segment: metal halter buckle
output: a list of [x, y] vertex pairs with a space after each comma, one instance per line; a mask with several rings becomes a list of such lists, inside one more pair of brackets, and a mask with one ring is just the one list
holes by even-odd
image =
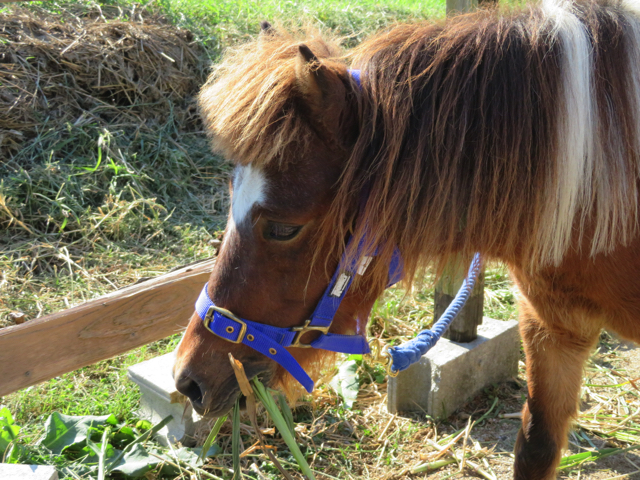
[[291, 330], [297, 332], [290, 346], [291, 347], [305, 348], [309, 348], [312, 346], [309, 344], [300, 343], [301, 337], [306, 333], [312, 331], [318, 331], [324, 334], [327, 334], [330, 327], [328, 326], [324, 327], [318, 326], [309, 326], [311, 320], [306, 320], [303, 326], [296, 327], [292, 327]]
[[[205, 317], [203, 321], [205, 328], [215, 335], [225, 340], [236, 344], [240, 344], [244, 338], [247, 328], [247, 326], [245, 322], [237, 317], [230, 311], [216, 306], [210, 306]], [[214, 311], [219, 313], [225, 317], [232, 320], [236, 322], [240, 325], [240, 331], [236, 339], [232, 340], [228, 338], [222, 336], [213, 331], [210, 327], [211, 322], [213, 321]]]

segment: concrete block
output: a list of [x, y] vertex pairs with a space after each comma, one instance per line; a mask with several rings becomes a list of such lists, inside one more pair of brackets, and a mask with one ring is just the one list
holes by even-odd
[[128, 370], [128, 377], [138, 385], [141, 391], [141, 405], [140, 416], [155, 424], [167, 416], [172, 414], [173, 420], [159, 431], [157, 439], [160, 443], [166, 444], [167, 440], [172, 443], [180, 441], [183, 445], [190, 446], [195, 445], [194, 435], [202, 420], [198, 414], [194, 411], [189, 401], [176, 390], [171, 371], [175, 361], [175, 352], [148, 360], [132, 366]]
[[56, 470], [53, 466], [35, 465], [9, 464], [0, 463], [0, 479], [5, 480], [58, 480], [58, 475]]
[[387, 407], [390, 413], [422, 411], [434, 418], [445, 419], [483, 389], [492, 384], [508, 380], [517, 375], [518, 362], [520, 353], [520, 344], [517, 320], [501, 321], [485, 317], [482, 325], [478, 326], [478, 338], [470, 343], [457, 343], [443, 338], [417, 363], [400, 373], [397, 377], [389, 379]]

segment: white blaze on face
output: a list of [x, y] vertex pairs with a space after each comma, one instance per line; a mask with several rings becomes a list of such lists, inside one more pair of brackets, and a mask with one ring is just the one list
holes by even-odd
[[261, 170], [250, 165], [246, 166], [238, 166], [235, 170], [233, 182], [232, 214], [231, 218], [235, 225], [239, 225], [249, 217], [253, 205], [257, 203], [264, 203], [266, 196], [266, 178]]

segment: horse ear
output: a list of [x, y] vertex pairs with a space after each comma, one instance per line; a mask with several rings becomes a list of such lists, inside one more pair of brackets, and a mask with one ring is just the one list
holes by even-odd
[[318, 133], [327, 135], [332, 139], [344, 144], [351, 143], [354, 132], [357, 133], [357, 111], [351, 111], [354, 107], [354, 103], [348, 100], [349, 96], [345, 83], [341, 77], [346, 74], [346, 69], [343, 65], [327, 60], [320, 60], [306, 44], [299, 44], [296, 62], [296, 73], [297, 87], [301, 97], [299, 105], [302, 113], [307, 116], [310, 123], [316, 127]]
[[261, 21], [260, 24], [261, 31], [260, 34], [263, 35], [275, 35], [275, 30], [272, 26], [270, 22], [266, 21]]
[[296, 74], [299, 90], [302, 94], [306, 103], [313, 113], [322, 113], [318, 110], [324, 110], [328, 99], [331, 94], [332, 74], [316, 55], [311, 50], [307, 45], [302, 44], [298, 46], [298, 52], [296, 66]]

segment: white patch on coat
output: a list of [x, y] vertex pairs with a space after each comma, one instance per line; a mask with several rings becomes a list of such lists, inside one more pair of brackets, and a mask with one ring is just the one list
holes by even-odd
[[548, 203], [545, 208], [545, 218], [549, 220], [541, 225], [538, 233], [536, 257], [544, 264], [559, 264], [568, 248], [572, 238], [572, 230], [580, 209], [590, 204], [594, 163], [593, 149], [595, 132], [594, 126], [595, 112], [595, 105], [593, 93], [593, 61], [590, 44], [586, 28], [573, 12], [571, 4], [565, 0], [542, 0], [542, 10], [551, 24], [551, 32], [561, 45], [562, 98], [559, 103], [558, 154], [556, 158], [556, 175], [550, 175], [548, 187]]
[[236, 167], [233, 182], [232, 213], [230, 222], [232, 219], [235, 225], [241, 225], [243, 221], [250, 217], [250, 213], [253, 207], [257, 203], [263, 203], [266, 198], [266, 194], [267, 184], [265, 176], [261, 170], [250, 165]]
[[638, 0], [622, 0], [621, 5], [627, 12], [631, 13], [637, 17], [640, 17], [640, 1]]

